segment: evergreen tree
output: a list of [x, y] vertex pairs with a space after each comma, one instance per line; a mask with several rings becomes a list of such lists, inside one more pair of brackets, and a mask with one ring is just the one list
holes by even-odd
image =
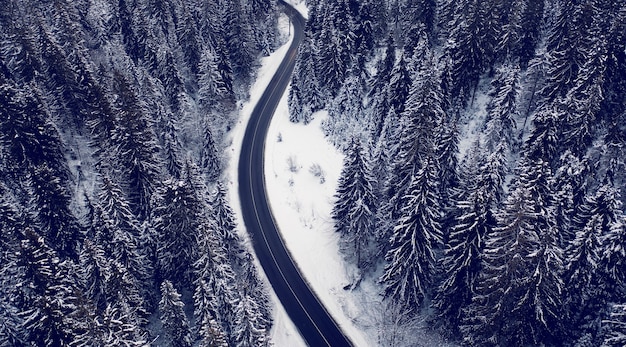
[[556, 220], [561, 229], [559, 240], [561, 247], [566, 248], [568, 243], [574, 239], [576, 231], [581, 229], [583, 221], [578, 222], [579, 227], [575, 227], [574, 219], [580, 208], [584, 204], [587, 187], [587, 178], [590, 173], [589, 162], [585, 159], [581, 160], [570, 152], [566, 151], [560, 158], [560, 162], [554, 175], [555, 189], [555, 196]]
[[604, 251], [601, 257], [601, 266], [604, 268], [602, 272], [607, 274], [606, 281], [610, 284], [607, 291], [612, 294], [614, 300], [619, 300], [619, 296], [623, 294], [626, 289], [625, 283], [626, 279], [626, 216], [622, 215], [618, 220], [610, 225], [609, 232], [603, 236], [602, 242]]
[[405, 53], [403, 53], [395, 64], [391, 72], [387, 94], [389, 105], [398, 114], [403, 114], [405, 103], [409, 95], [409, 91], [412, 84], [411, 76], [407, 70]]
[[374, 230], [374, 219], [376, 200], [373, 191], [373, 179], [359, 140], [353, 140], [346, 158], [339, 182], [332, 214], [335, 224], [335, 230], [341, 234], [344, 252], [349, 259], [355, 262], [359, 269], [365, 270], [371, 263], [373, 252]]
[[199, 87], [198, 94], [199, 100], [202, 105], [208, 109], [214, 108], [228, 100], [234, 99], [232, 87], [232, 81], [229, 80], [230, 71], [220, 71], [219, 60], [219, 56], [213, 47], [210, 46], [202, 52], [199, 65], [199, 78], [198, 83]]
[[[422, 167], [418, 166], [429, 158], [436, 155], [436, 128], [447, 116], [442, 108], [442, 96], [439, 82], [437, 78], [438, 74], [434, 64], [434, 58], [426, 48], [426, 57], [422, 65], [413, 75], [411, 87], [404, 111], [400, 119], [400, 135], [397, 141], [398, 148], [395, 154], [390, 178], [391, 182], [388, 193], [389, 199], [388, 204], [392, 219], [397, 220], [402, 205], [403, 197], [406, 193], [411, 177]], [[415, 62], [420, 53], [416, 49], [415, 56]]]
[[53, 245], [62, 257], [78, 258], [78, 246], [82, 241], [83, 236], [80, 224], [70, 209], [71, 197], [68, 191], [62, 183], [60, 178], [54, 174], [56, 173], [46, 164], [35, 167], [29, 180], [32, 197], [32, 205], [35, 211], [35, 215], [49, 244]]
[[130, 205], [124, 196], [120, 187], [106, 176], [102, 176], [100, 189], [97, 195], [99, 203], [98, 210], [101, 215], [100, 222], [104, 223], [99, 228], [99, 232], [95, 235], [97, 241], [102, 245], [112, 259], [120, 263], [141, 284], [150, 278], [153, 267], [148, 258], [148, 250], [140, 245], [150, 244], [149, 236], [131, 211]]
[[488, 95], [492, 98], [487, 106], [486, 133], [486, 146], [491, 152], [502, 140], [511, 148], [515, 140], [513, 133], [516, 127], [515, 119], [517, 118], [517, 100], [519, 93], [519, 84], [518, 79], [519, 71], [519, 67], [507, 64], [502, 66], [497, 70], [496, 75], [493, 80]]
[[75, 288], [72, 287], [72, 279], [68, 277], [68, 263], [60, 260], [58, 256], [33, 229], [27, 227], [24, 231], [23, 239], [21, 243], [19, 266], [23, 269], [22, 281], [19, 285], [21, 289], [20, 316], [23, 320], [22, 328], [27, 335], [27, 341], [35, 341], [43, 346], [68, 346], [75, 337], [76, 331], [75, 313], [78, 308], [76, 304]]
[[80, 251], [78, 276], [80, 284], [86, 296], [94, 305], [98, 312], [104, 311], [107, 307], [107, 296], [106, 292], [107, 288], [107, 278], [109, 270], [109, 262], [102, 247], [87, 238], [83, 243]]
[[109, 305], [104, 310], [101, 315], [96, 316], [89, 323], [89, 328], [84, 334], [80, 335], [73, 341], [72, 346], [91, 346], [95, 347], [118, 346], [141, 347], [149, 346], [145, 333], [137, 333], [140, 329], [120, 310]]
[[226, 188], [219, 182], [211, 202], [211, 207], [213, 212], [211, 217], [217, 227], [216, 232], [221, 244], [223, 245], [226, 257], [231, 265], [236, 266], [240, 264], [243, 251], [240, 238], [239, 237], [236, 230], [237, 226], [235, 221], [234, 214], [228, 202]]
[[70, 177], [69, 169], [63, 156], [64, 146], [57, 129], [50, 121], [48, 116], [43, 107], [40, 100], [36, 98], [37, 91], [29, 88], [22, 90], [12, 83], [8, 82], [0, 85], [0, 142], [4, 147], [9, 160], [7, 167], [16, 178], [22, 177], [35, 167], [44, 164], [58, 177], [62, 185], [66, 184]]
[[270, 344], [265, 327], [262, 323], [263, 318], [259, 316], [259, 310], [256, 308], [257, 304], [252, 298], [247, 295], [244, 295], [238, 303], [235, 309], [236, 320], [233, 333], [235, 335], [234, 340], [234, 346], [241, 347], [254, 346], [258, 346], [262, 347], [266, 346], [270, 346]]
[[392, 71], [396, 60], [395, 53], [395, 45], [392, 36], [388, 36], [385, 52], [383, 57], [377, 64], [376, 73], [371, 80], [370, 85], [370, 90], [368, 96], [372, 99], [370, 108], [371, 107], [373, 114], [373, 119], [376, 131], [374, 135], [379, 137], [390, 108], [389, 101], [387, 97], [388, 93], [388, 87], [390, 80]]
[[563, 266], [562, 251], [557, 244], [558, 233], [554, 220], [554, 211], [550, 201], [551, 193], [551, 174], [546, 162], [525, 162], [521, 167], [519, 180], [505, 201], [503, 210], [496, 214], [498, 225], [491, 233], [486, 236], [482, 270], [471, 304], [464, 312], [464, 323], [461, 327], [464, 337], [464, 342], [471, 345], [499, 345], [522, 346], [550, 341], [558, 341], [562, 333], [561, 323], [564, 312], [561, 301], [563, 290], [562, 274]]
[[173, 286], [171, 282], [166, 280], [160, 285], [161, 293], [161, 299], [159, 303], [160, 320], [163, 324], [163, 329], [165, 337], [165, 342], [167, 346], [178, 347], [188, 347], [192, 346], [192, 341], [189, 327], [189, 323], [183, 309], [185, 304], [181, 301], [181, 296]]
[[204, 122], [202, 127], [203, 131], [203, 140], [200, 161], [200, 166], [204, 171], [208, 181], [213, 182], [217, 181], [220, 175], [222, 167], [211, 128], [210, 123], [208, 120]]
[[[120, 167], [119, 171], [122, 176], [122, 183], [128, 187], [128, 196], [132, 210], [140, 220], [147, 218], [152, 208], [152, 197], [155, 191], [160, 173], [160, 164], [157, 155], [160, 149], [157, 144], [155, 135], [142, 103], [138, 96], [124, 76], [117, 72], [114, 77], [115, 86], [114, 91], [118, 96], [116, 106], [119, 110], [117, 125], [112, 135], [112, 150], [106, 162], [107, 166], [116, 169]], [[122, 165], [114, 165], [115, 160]]]
[[438, 289], [437, 295], [434, 299], [434, 306], [438, 308], [448, 327], [454, 330], [461, 324], [463, 310], [472, 303], [472, 295], [476, 290], [479, 276], [482, 271], [481, 257], [485, 246], [484, 242], [487, 235], [491, 234], [496, 225], [494, 211], [499, 200], [504, 178], [505, 161], [501, 150], [488, 156], [484, 162], [480, 164], [477, 172], [470, 173], [463, 186], [464, 196], [457, 201], [454, 209], [455, 218], [446, 237], [445, 246], [442, 261], [443, 279]]
[[606, 331], [605, 336], [602, 347], [612, 347], [623, 346], [626, 342], [626, 305], [620, 304], [613, 304], [609, 319], [603, 321]]
[[220, 246], [216, 238], [217, 236], [216, 225], [213, 223], [203, 225], [200, 230], [198, 240], [198, 257], [194, 264], [195, 278], [194, 283], [195, 287], [194, 296], [194, 315], [196, 319], [197, 332], [200, 339], [201, 346], [212, 346], [223, 347], [227, 346], [227, 339], [219, 322], [217, 306], [219, 303], [215, 292], [216, 274], [215, 267], [217, 263], [226, 262], [224, 251]]
[[157, 245], [158, 269], [162, 278], [172, 280], [187, 286], [190, 279], [189, 272], [196, 255], [196, 239], [199, 225], [203, 223], [203, 203], [190, 185], [183, 181], [168, 180], [163, 182], [163, 186], [159, 194], [162, 200], [155, 212], [155, 229], [157, 233]]
[[429, 295], [430, 286], [434, 281], [435, 261], [435, 251], [441, 241], [442, 233], [439, 226], [440, 212], [437, 197], [437, 191], [436, 162], [430, 158], [421, 164], [421, 168], [411, 179], [401, 214], [390, 241], [390, 247], [385, 257], [386, 263], [384, 272], [380, 279], [385, 288], [385, 296], [414, 313], [420, 308], [423, 302]]

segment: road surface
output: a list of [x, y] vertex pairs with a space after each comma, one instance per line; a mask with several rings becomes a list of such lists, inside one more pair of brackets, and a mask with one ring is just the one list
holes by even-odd
[[295, 9], [288, 5], [284, 5], [285, 11], [292, 21], [294, 29], [294, 38], [284, 59], [254, 109], [244, 135], [238, 170], [239, 190], [243, 217], [247, 230], [252, 236], [254, 250], [274, 290], [289, 316], [308, 345], [312, 347], [325, 346], [352, 346], [350, 342], [304, 280], [285, 247], [280, 235], [268, 204], [264, 176], [264, 146], [269, 124], [278, 104], [284, 93], [294, 67], [298, 46], [302, 39], [305, 20]]

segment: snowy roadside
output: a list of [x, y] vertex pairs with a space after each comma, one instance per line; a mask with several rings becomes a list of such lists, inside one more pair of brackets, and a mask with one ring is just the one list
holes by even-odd
[[[253, 109], [257, 103], [285, 55], [292, 40], [291, 36], [286, 43], [269, 56], [262, 59], [257, 78], [250, 91], [250, 98], [242, 107], [239, 120], [229, 135], [231, 142], [229, 150], [228, 168], [226, 172], [226, 180], [228, 191], [228, 196], [231, 206], [234, 211], [239, 233], [242, 238], [248, 245], [248, 249], [252, 249], [249, 237], [245, 230], [245, 225], [242, 218], [241, 207], [238, 192], [237, 170], [239, 157], [244, 134]], [[272, 340], [276, 346], [285, 346], [304, 347], [306, 344], [284, 309], [274, 292], [270, 290], [270, 298], [273, 305], [273, 327], [271, 333]], [[279, 19], [279, 27], [282, 33], [286, 35], [289, 30], [289, 20], [286, 15], [282, 14]], [[255, 255], [255, 263], [259, 273], [268, 288], [271, 287]]]
[[[332, 223], [328, 218], [332, 204], [332, 198], [342, 165], [342, 156], [324, 137], [319, 126], [322, 116], [315, 123], [305, 126], [290, 123], [288, 119], [287, 97], [285, 92], [270, 127], [266, 147], [266, 170], [267, 188], [271, 205], [281, 232], [292, 255], [316, 293], [354, 343], [359, 346], [371, 346], [360, 330], [353, 324], [354, 316], [350, 317], [345, 312], [354, 311], [353, 302], [342, 289], [350, 280], [338, 250], [337, 239], [332, 229]], [[249, 243], [249, 237], [245, 231], [238, 194], [237, 165], [244, 132], [252, 111], [282, 60], [291, 42], [291, 36], [289, 41], [268, 57], [262, 59], [262, 65], [250, 92], [250, 99], [242, 107], [240, 118], [231, 133], [230, 159], [226, 177], [228, 185], [229, 199], [236, 216], [241, 236]], [[271, 298], [274, 305], [274, 325], [271, 334], [275, 346], [306, 346], [275, 294], [271, 291]], [[296, 176], [299, 183], [296, 189], [290, 189], [288, 181], [294, 177], [287, 166], [287, 158], [294, 154], [306, 167]], [[326, 173], [326, 183], [320, 184], [319, 178], [308, 172], [312, 162], [317, 162]], [[290, 31], [288, 17], [281, 15], [279, 25], [281, 32], [286, 34]], [[282, 132], [289, 141], [277, 142], [277, 132]], [[306, 8], [302, 2], [295, 7], [306, 16]], [[256, 261], [261, 276], [265, 278], [260, 264]], [[281, 151], [280, 147], [294, 150], [288, 153]], [[306, 153], [307, 144], [312, 144]], [[302, 194], [303, 199], [297, 198]]]

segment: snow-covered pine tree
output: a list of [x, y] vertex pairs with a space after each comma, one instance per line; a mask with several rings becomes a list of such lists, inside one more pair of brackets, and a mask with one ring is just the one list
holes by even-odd
[[609, 232], [603, 236], [602, 242], [604, 251], [601, 258], [601, 266], [607, 277], [605, 280], [611, 284], [608, 288], [613, 300], [620, 300], [620, 297], [626, 290], [626, 215], [622, 214], [615, 222], [610, 225]]
[[19, 310], [18, 306], [20, 297], [19, 292], [20, 275], [18, 251], [20, 245], [21, 231], [25, 226], [18, 209], [19, 205], [14, 202], [9, 196], [9, 192], [3, 183], [0, 182], [0, 229], [2, 232], [0, 235], [0, 299], [0, 342], [0, 346], [18, 346], [25, 345], [27, 341], [26, 337], [22, 328], [23, 324], [23, 319], [19, 314]]
[[233, 346], [238, 347], [245, 347], [252, 346], [267, 347], [271, 346], [265, 324], [264, 325], [265, 319], [260, 313], [257, 302], [251, 297], [247, 295], [243, 295], [235, 307], [235, 315], [236, 319], [234, 324], [234, 328], [233, 332], [234, 336]]
[[380, 279], [385, 288], [384, 295], [413, 313], [418, 313], [425, 299], [429, 297], [435, 273], [435, 253], [442, 239], [439, 221], [441, 214], [437, 197], [437, 162], [431, 157], [421, 163], [420, 169], [412, 177], [404, 199], [400, 217], [394, 229], [390, 242], [389, 250], [385, 257], [386, 263], [384, 272]]
[[219, 155], [209, 120], [205, 120], [202, 125], [203, 137], [202, 147], [200, 155], [200, 167], [202, 168], [207, 180], [213, 182], [217, 181], [220, 175], [222, 168]]
[[65, 186], [60, 177], [57, 176], [55, 170], [50, 168], [46, 162], [34, 168], [29, 178], [29, 187], [32, 199], [31, 204], [36, 220], [39, 224], [42, 232], [48, 243], [54, 246], [60, 256], [64, 258], [78, 259], [78, 246], [82, 241], [82, 230], [77, 218], [70, 209], [70, 205], [72, 198], [68, 190]]
[[613, 304], [609, 318], [602, 322], [605, 330], [605, 336], [601, 347], [615, 347], [624, 346], [626, 343], [626, 305], [622, 304]]
[[234, 98], [232, 87], [228, 85], [228, 80], [224, 78], [224, 73], [228, 73], [228, 71], [219, 71], [219, 56], [213, 47], [210, 45], [202, 51], [199, 65], [198, 96], [200, 104], [208, 110], [215, 108], [222, 103], [223, 100], [228, 100]]
[[394, 63], [394, 66], [390, 73], [390, 77], [388, 82], [387, 97], [390, 108], [393, 108], [396, 114], [402, 114], [406, 101], [409, 96], [409, 93], [412, 83], [411, 75], [407, 67], [407, 59], [406, 54], [410, 54], [410, 52], [402, 52], [398, 61]]
[[374, 223], [374, 216], [376, 212], [376, 199], [373, 192], [373, 179], [369, 165], [363, 151], [360, 141], [352, 140], [341, 174], [333, 208], [332, 215], [335, 225], [335, 230], [341, 234], [342, 244], [342, 249], [347, 258], [355, 263], [359, 269], [366, 270], [371, 264], [375, 248], [373, 244], [375, 238]]
[[19, 314], [24, 324], [20, 327], [27, 336], [26, 341], [36, 342], [42, 346], [67, 346], [75, 339], [77, 325], [73, 319], [83, 319], [75, 314], [79, 309], [77, 298], [78, 291], [73, 285], [69, 270], [70, 264], [66, 261], [62, 261], [54, 250], [47, 245], [43, 237], [28, 226], [23, 232], [18, 265], [21, 269], [19, 276], [22, 282], [18, 285], [21, 291], [20, 310]]
[[556, 220], [561, 229], [559, 237], [559, 242], [562, 248], [567, 248], [568, 243], [574, 239], [577, 230], [581, 230], [580, 222], [578, 228], [574, 227], [574, 217], [584, 202], [588, 183], [587, 178], [591, 171], [588, 158], [580, 159], [567, 150], [561, 157], [554, 175], [555, 191], [555, 196]]
[[224, 333], [222, 327], [218, 322], [218, 307], [219, 303], [215, 291], [216, 275], [215, 264], [227, 261], [222, 248], [217, 238], [217, 226], [213, 223], [208, 223], [201, 226], [198, 237], [198, 258], [194, 263], [195, 284], [194, 296], [194, 316], [196, 320], [197, 333], [200, 340], [201, 346], [227, 347], [227, 338]]
[[203, 215], [206, 206], [191, 186], [182, 180], [166, 180], [162, 185], [159, 195], [162, 199], [154, 213], [155, 229], [157, 236], [157, 244], [158, 272], [161, 277], [182, 284], [184, 288], [190, 284], [190, 272], [197, 253], [197, 234], [199, 226], [205, 222]]
[[[98, 231], [95, 236], [95, 241], [106, 253], [110, 255], [110, 259], [118, 262], [140, 283], [146, 283], [155, 269], [149, 258], [150, 249], [145, 246], [154, 242], [148, 239], [151, 237], [137, 219], [131, 210], [130, 204], [124, 196], [121, 187], [104, 174], [100, 178], [100, 185], [97, 194], [97, 210], [100, 215], [96, 223], [103, 223], [99, 225], [92, 225], [92, 229], [97, 227]], [[147, 288], [142, 286], [143, 293], [147, 293]]]
[[113, 91], [118, 96], [116, 100], [116, 107], [119, 111], [116, 127], [113, 131], [111, 138], [113, 147], [106, 163], [108, 167], [116, 169], [121, 177], [121, 183], [128, 188], [128, 197], [133, 213], [141, 220], [146, 220], [152, 211], [153, 198], [161, 172], [161, 164], [157, 155], [160, 150], [149, 118], [142, 102], [137, 93], [123, 74], [115, 71], [114, 78], [114, 87]]
[[328, 117], [324, 122], [322, 126], [325, 133], [329, 138], [331, 142], [340, 148], [347, 148], [349, 139], [358, 138], [363, 141], [367, 141], [368, 131], [363, 131], [363, 125], [371, 123], [368, 117], [368, 113], [364, 112], [363, 101], [365, 82], [363, 78], [355, 71], [351, 70], [354, 74], [348, 76], [335, 97], [328, 107]]
[[230, 265], [235, 267], [239, 266], [242, 259], [243, 252], [241, 240], [237, 233], [237, 226], [235, 220], [234, 214], [228, 202], [227, 191], [222, 183], [218, 183], [210, 204], [213, 211], [210, 217], [216, 226], [216, 231], [218, 239], [225, 251], [225, 255]]
[[482, 269], [471, 304], [464, 312], [464, 323], [461, 327], [465, 343], [472, 345], [489, 345], [525, 346], [536, 344], [540, 341], [560, 341], [562, 330], [562, 318], [565, 313], [562, 306], [563, 285], [562, 276], [563, 266], [562, 251], [557, 243], [558, 231], [555, 224], [553, 207], [551, 201], [551, 174], [547, 163], [540, 160], [534, 162], [524, 161], [520, 167], [520, 176], [504, 203], [504, 208], [495, 215], [498, 225], [486, 238]]
[[5, 81], [0, 87], [0, 139], [7, 157], [6, 167], [16, 180], [22, 179], [34, 167], [45, 163], [49, 169], [53, 170], [53, 174], [60, 179], [61, 183], [65, 186], [70, 175], [63, 153], [65, 147], [60, 137], [57, 129], [50, 120], [49, 116], [37, 96], [39, 92], [33, 87], [18, 88], [13, 82]]
[[479, 276], [482, 271], [482, 256], [484, 249], [486, 236], [491, 234], [496, 225], [494, 210], [500, 201], [505, 171], [505, 158], [502, 150], [493, 153], [477, 166], [477, 171], [464, 175], [465, 181], [460, 188], [463, 192], [453, 208], [455, 218], [451, 223], [449, 232], [445, 236], [445, 247], [441, 261], [443, 274], [443, 279], [437, 290], [437, 294], [434, 299], [434, 305], [439, 311], [440, 315], [446, 323], [447, 327], [455, 331], [462, 321], [464, 309], [471, 304], [473, 294], [476, 290]]
[[159, 303], [160, 320], [163, 324], [164, 342], [166, 346], [177, 347], [192, 347], [192, 341], [189, 323], [184, 311], [184, 304], [181, 299], [181, 296], [170, 281], [166, 280], [160, 285], [161, 293], [161, 299]]
[[[417, 171], [421, 169], [420, 165], [430, 157], [436, 159], [436, 144], [437, 126], [447, 118], [442, 106], [442, 94], [438, 71], [435, 65], [434, 57], [424, 41], [420, 48], [415, 50], [412, 61], [416, 64], [421, 63], [414, 71], [408, 97], [403, 107], [404, 111], [400, 116], [400, 134], [393, 144], [398, 147], [394, 154], [394, 161], [391, 169], [387, 208], [393, 220], [397, 220], [402, 206], [403, 197], [406, 193], [411, 178]], [[424, 59], [419, 58], [424, 55]]]
[[577, 75], [572, 87], [567, 93], [565, 97], [568, 112], [565, 121], [565, 127], [563, 131], [565, 148], [580, 156], [584, 155], [594, 139], [597, 120], [603, 116], [599, 113], [604, 97], [604, 83], [607, 60], [607, 40], [603, 34], [605, 29], [603, 23], [607, 16], [601, 12], [599, 8], [589, 9], [591, 18], [590, 28], [578, 30], [585, 30], [584, 37], [581, 41], [579, 49], [581, 58]]
[[496, 74], [491, 83], [491, 87], [488, 94], [492, 98], [487, 106], [487, 117], [485, 121], [485, 143], [488, 150], [493, 151], [500, 142], [504, 141], [508, 148], [512, 149], [515, 142], [514, 133], [516, 126], [515, 120], [517, 117], [517, 100], [519, 93], [519, 66], [516, 65], [510, 64], [504, 64], [497, 69]]

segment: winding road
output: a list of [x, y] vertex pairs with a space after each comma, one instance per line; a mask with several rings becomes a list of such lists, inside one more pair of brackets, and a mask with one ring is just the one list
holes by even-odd
[[308, 345], [312, 347], [325, 346], [353, 346], [304, 280], [284, 244], [272, 215], [267, 198], [264, 174], [264, 153], [265, 141], [270, 122], [279, 102], [285, 91], [294, 68], [298, 47], [304, 35], [303, 31], [305, 20], [300, 13], [290, 6], [281, 1], [284, 6], [284, 10], [293, 22], [294, 32], [293, 40], [285, 57], [254, 109], [244, 135], [238, 169], [239, 191], [244, 222], [248, 231], [252, 237], [254, 250], [274, 290], [291, 319]]

